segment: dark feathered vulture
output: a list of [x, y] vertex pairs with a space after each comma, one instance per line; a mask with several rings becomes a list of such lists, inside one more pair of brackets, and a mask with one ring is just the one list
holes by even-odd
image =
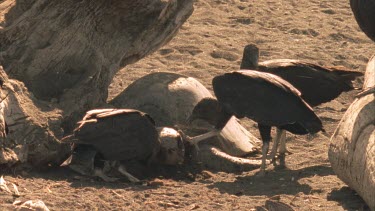
[[313, 134], [323, 130], [321, 121], [315, 114], [311, 108], [300, 96], [299, 91], [290, 84], [281, 78], [271, 74], [248, 70], [249, 71], [240, 71], [228, 73], [214, 77], [212, 84], [217, 100], [206, 98], [199, 102], [195, 107], [189, 121], [196, 119], [203, 119], [214, 125], [219, 132], [233, 115], [239, 118], [247, 117], [257, 122], [263, 143], [262, 152], [262, 161], [261, 172], [264, 174], [266, 157], [271, 139], [271, 127], [275, 126], [281, 129], [287, 130], [295, 134]]
[[[165, 140], [162, 146], [159, 134], [169, 132], [162, 129], [157, 130], [154, 120], [147, 114], [137, 110], [127, 109], [95, 109], [87, 112], [82, 120], [78, 122], [79, 126], [74, 130], [73, 134], [62, 139], [63, 142], [68, 142], [73, 143], [78, 146], [90, 146], [88, 147], [81, 147], [74, 153], [86, 153], [81, 155], [77, 155], [78, 163], [84, 163], [88, 165], [92, 163], [92, 159], [93, 150], [97, 151], [104, 160], [109, 161], [139, 161], [145, 164], [153, 162], [164, 164], [177, 164], [180, 160], [179, 152], [175, 152], [177, 149], [168, 150], [175, 146], [172, 142], [176, 141], [179, 148], [183, 151], [183, 146], [182, 139], [178, 140]], [[118, 170], [131, 180], [137, 180], [126, 172], [124, 167], [120, 166]]]
[[137, 110], [127, 109], [96, 109], [87, 112], [83, 119], [79, 122], [79, 126], [74, 131], [74, 139], [69, 140], [74, 143], [90, 145], [96, 148], [103, 156], [106, 160], [128, 160], [139, 159], [146, 160], [151, 158], [159, 149], [160, 143], [154, 121], [150, 116]]
[[[361, 72], [347, 70], [342, 67], [325, 67], [310, 63], [296, 60], [284, 59], [271, 60], [259, 63], [259, 50], [257, 46], [253, 44], [248, 44], [244, 49], [243, 56], [240, 69], [247, 69], [256, 70], [273, 74], [278, 76], [289, 82], [291, 84], [301, 92], [301, 96], [309, 105], [313, 107], [332, 100], [339, 96], [343, 92], [349, 91], [354, 89], [353, 81], [354, 81], [356, 77], [363, 76]], [[281, 147], [285, 148], [285, 131], [278, 131], [278, 137], [275, 142], [270, 156], [273, 160], [276, 153], [279, 140], [282, 145]], [[284, 151], [287, 149], [281, 149]]]
[[350, 5], [353, 12], [355, 18], [359, 26], [364, 33], [371, 39], [375, 42], [375, 0], [350, 0]]
[[349, 91], [354, 89], [353, 81], [354, 81], [356, 77], [363, 76], [363, 73], [356, 71], [351, 71], [341, 67], [325, 67], [310, 63], [296, 60], [286, 59], [269, 60], [264, 62], [258, 63], [259, 54], [259, 50], [257, 46], [253, 44], [248, 44], [244, 49], [243, 56], [240, 69], [248, 69], [271, 73], [280, 77], [287, 81], [300, 91], [302, 97], [309, 105], [313, 107], [332, 100], [339, 96], [343, 92]]

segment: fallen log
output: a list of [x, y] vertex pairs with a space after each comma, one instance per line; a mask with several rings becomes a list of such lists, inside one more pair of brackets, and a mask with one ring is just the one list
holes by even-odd
[[159, 0], [85, 0], [81, 1], [69, 0], [60, 1], [40, 0], [6, 0], [1, 2], [0, 8], [6, 9], [2, 5], [12, 2], [14, 4], [4, 16], [4, 27], [0, 29], [0, 63], [10, 78], [22, 81], [32, 94], [40, 100], [57, 102], [67, 119], [64, 130], [70, 130], [75, 126], [70, 124], [81, 118], [87, 110], [100, 106], [107, 101], [108, 88], [115, 74], [122, 68], [137, 61], [161, 47], [174, 37], [180, 27], [193, 12], [193, 0], [171, 0], [167, 1]]
[[6, 137], [0, 137], [0, 164], [5, 164], [9, 166], [18, 163], [28, 163], [35, 166], [45, 166], [48, 164], [55, 165], [59, 165], [66, 159], [69, 154], [70, 148], [67, 144], [63, 145], [59, 141], [63, 134], [63, 130], [59, 126], [61, 123], [61, 110], [51, 107], [48, 103], [44, 103], [35, 99], [31, 93], [30, 94], [22, 82], [8, 78], [0, 65], [0, 77], [3, 82], [1, 93], [0, 114], [6, 121], [8, 129]]
[[87, 110], [102, 106], [107, 101], [108, 87], [117, 71], [129, 64], [133, 63], [156, 50], [173, 38], [180, 27], [193, 12], [193, 0], [97, 0], [93, 1], [89, 0], [76, 1], [72, 0], [57, 1], [45, 0], [2, 0], [0, 4], [0, 63], [1, 69], [0, 74], [4, 81], [3, 94], [0, 115], [10, 128], [7, 137], [0, 137], [0, 164], [30, 163], [35, 166], [44, 166], [48, 164], [59, 164], [70, 149], [59, 142], [65, 133], [69, 134], [77, 122]]
[[[374, 93], [370, 93], [356, 99], [350, 106], [344, 115], [332, 137], [328, 154], [333, 169], [337, 176], [360, 195], [366, 202], [369, 206], [371, 210], [375, 210], [375, 100]], [[364, 90], [375, 86], [375, 55], [370, 60], [366, 68], [365, 81], [363, 87]]]

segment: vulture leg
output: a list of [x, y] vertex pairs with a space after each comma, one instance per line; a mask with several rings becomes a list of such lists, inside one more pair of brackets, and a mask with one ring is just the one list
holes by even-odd
[[266, 161], [269, 148], [269, 143], [271, 139], [271, 126], [269, 126], [258, 124], [258, 128], [260, 132], [261, 137], [263, 142], [262, 149], [262, 161], [260, 170], [259, 174], [260, 176], [264, 176], [265, 175]]
[[129, 173], [127, 172], [125, 166], [124, 166], [120, 164], [118, 168], [118, 171], [126, 177], [130, 182], [135, 183], [140, 182], [140, 180]]
[[94, 171], [94, 176], [96, 176], [102, 179], [103, 181], [108, 182], [114, 182], [120, 179], [118, 178], [108, 177], [108, 176], [104, 174], [103, 170], [99, 168], [95, 168]]
[[198, 148], [199, 150], [198, 144], [199, 142], [218, 135], [220, 134], [220, 131], [215, 129], [216, 130], [213, 130], [204, 134], [193, 137], [186, 137], [186, 141], [195, 146], [197, 150]]
[[288, 152], [286, 146], [286, 131], [284, 130], [282, 130], [280, 136], [280, 146], [279, 153], [280, 163], [280, 167], [285, 167], [285, 153]]
[[271, 159], [271, 161], [275, 166], [276, 156], [277, 150], [279, 145], [281, 136], [282, 134], [282, 129], [277, 128], [277, 133], [275, 138], [274, 141], [271, 151], [271, 152], [267, 157], [267, 159]]

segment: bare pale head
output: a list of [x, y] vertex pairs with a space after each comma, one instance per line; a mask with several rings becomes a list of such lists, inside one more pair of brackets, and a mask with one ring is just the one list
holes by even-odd
[[158, 161], [160, 164], [169, 165], [177, 165], [183, 163], [184, 160], [185, 150], [183, 138], [181, 136], [178, 131], [177, 131], [172, 128], [164, 127], [160, 127], [162, 128], [158, 128], [159, 136], [161, 142], [160, 151], [160, 156], [158, 156]]

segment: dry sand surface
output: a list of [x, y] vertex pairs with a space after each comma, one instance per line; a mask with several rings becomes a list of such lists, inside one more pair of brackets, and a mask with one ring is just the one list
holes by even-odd
[[[342, 65], [351, 69], [363, 71], [370, 56], [375, 53], [375, 45], [359, 30], [350, 9], [348, 0], [264, 0], [260, 1], [240, 0], [196, 0], [194, 13], [183, 26], [175, 38], [161, 49], [133, 65], [127, 66], [118, 73], [110, 88], [110, 98], [114, 97], [136, 79], [152, 72], [165, 71], [175, 72], [195, 77], [212, 91], [211, 82], [212, 76], [239, 69], [243, 46], [249, 43], [256, 43], [261, 49], [261, 61], [279, 58], [299, 59], [324, 65]], [[44, 172], [20, 172], [10, 173], [4, 177], [6, 181], [16, 183], [21, 194], [18, 200], [42, 199], [51, 210], [169, 210], [177, 209], [188, 210], [249, 210], [264, 204], [266, 199], [279, 196], [281, 201], [291, 205], [295, 210], [356, 210], [367, 209], [360, 197], [337, 178], [332, 170], [327, 155], [330, 138], [321, 135], [311, 141], [306, 141], [306, 137], [299, 137], [288, 134], [288, 147], [293, 154], [286, 158], [288, 168], [283, 170], [275, 169], [270, 165], [268, 176], [262, 178], [255, 175], [258, 170], [239, 173], [207, 172], [195, 174], [191, 167], [180, 167], [172, 174], [166, 174], [161, 171], [161, 176], [144, 185], [132, 185], [125, 182], [107, 183], [94, 179], [80, 177], [65, 169], [55, 169]], [[338, 99], [318, 107], [316, 111], [322, 120], [328, 133], [332, 134], [341, 117], [352, 101], [357, 91], [341, 94]], [[14, 199], [11, 195], [0, 192], [0, 207], [11, 209]], [[247, 120], [242, 122], [252, 133], [260, 137], [253, 122]]]

